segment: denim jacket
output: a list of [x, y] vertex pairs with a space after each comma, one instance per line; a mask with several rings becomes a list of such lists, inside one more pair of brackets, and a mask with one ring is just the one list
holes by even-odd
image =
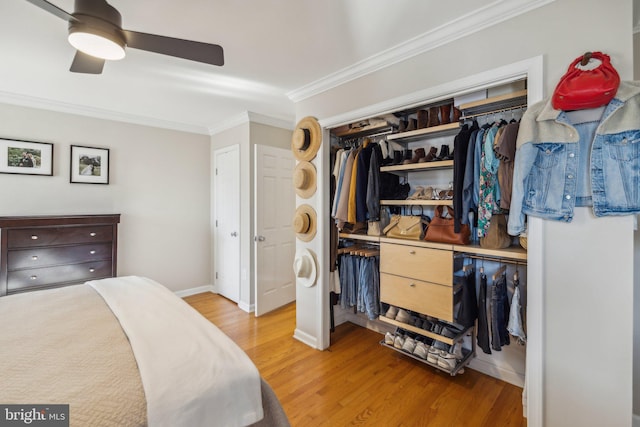
[[540, 102], [529, 108], [523, 116], [518, 135], [514, 171], [512, 199], [510, 207], [508, 230], [511, 235], [518, 235], [524, 231], [525, 214], [555, 220], [570, 222], [574, 215], [575, 206], [593, 206], [594, 216], [627, 215], [640, 212], [640, 82], [621, 82], [615, 97], [606, 107], [599, 121], [576, 124], [571, 123], [566, 113], [553, 108], [550, 100]]

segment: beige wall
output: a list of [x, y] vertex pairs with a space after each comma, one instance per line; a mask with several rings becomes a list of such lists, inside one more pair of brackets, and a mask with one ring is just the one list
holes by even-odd
[[[174, 291], [210, 285], [209, 240], [209, 138], [206, 136], [97, 119], [74, 115], [0, 104], [0, 137], [54, 143], [54, 177], [0, 174], [0, 215], [90, 214], [107, 213], [120, 213], [118, 273], [122, 275], [140, 275], [147, 276], [164, 284]], [[110, 148], [110, 185], [69, 184], [69, 166], [70, 144]]]
[[[544, 375], [543, 388], [544, 401], [543, 426], [629, 426], [631, 422], [632, 396], [633, 246], [630, 217], [604, 220], [594, 218], [588, 210], [581, 210], [572, 224], [556, 224], [540, 229], [545, 253], [543, 260], [544, 295], [543, 308], [544, 334], [542, 350]], [[479, 32], [302, 101], [296, 105], [297, 118], [312, 114], [320, 119], [331, 118], [399, 97], [541, 55], [544, 59], [544, 87], [546, 97], [550, 94], [572, 60], [586, 51], [603, 51], [609, 54], [622, 79], [631, 79], [633, 72], [631, 0], [613, 2], [570, 0], [557, 1]], [[325, 302], [322, 296], [299, 293], [298, 302], [305, 301], [304, 312], [314, 316]], [[592, 354], [593, 346], [606, 352], [615, 347], [615, 362], [611, 366], [604, 361], [601, 353]], [[311, 319], [303, 314], [298, 324], [312, 331]], [[616, 260], [616, 268], [609, 269], [601, 264], [603, 260]], [[316, 205], [320, 212], [328, 211], [328, 201]], [[327, 178], [326, 159], [318, 161]], [[593, 240], [576, 237], [592, 235], [599, 237]], [[610, 233], [596, 233], [604, 226]]]

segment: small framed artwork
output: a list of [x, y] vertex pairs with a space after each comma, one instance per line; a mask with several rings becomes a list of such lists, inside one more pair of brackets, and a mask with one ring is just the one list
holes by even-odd
[[99, 148], [71, 145], [70, 178], [71, 183], [105, 184], [109, 184], [109, 149], [103, 148]]
[[39, 175], [53, 176], [53, 143], [34, 142], [18, 140], [0, 139], [0, 173]]

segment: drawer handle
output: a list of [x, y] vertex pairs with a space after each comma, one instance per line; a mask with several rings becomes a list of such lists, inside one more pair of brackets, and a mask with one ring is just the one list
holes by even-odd
[[36, 280], [37, 278], [37, 276], [35, 275], [33, 275], [31, 276], [30, 277], [31, 280]]
[[35, 255], [30, 258], [35, 261], [36, 260], [38, 260], [38, 256], [35, 256]]
[[91, 250], [88, 252], [92, 255], [96, 253], [96, 251], [95, 250]]
[[409, 254], [414, 255], [416, 254], [416, 251], [415, 250], [411, 250], [410, 252], [409, 250]]
[[89, 272], [91, 273], [95, 272], [95, 268], [89, 268]]
[[38, 236], [36, 235], [31, 235], [31, 239], [33, 240], [37, 240], [38, 238]]
[[416, 287], [416, 284], [414, 283], [410, 283], [410, 285], [408, 286], [412, 287]]
[[94, 237], [98, 234], [95, 232], [91, 232], [90, 235], [92, 237]]

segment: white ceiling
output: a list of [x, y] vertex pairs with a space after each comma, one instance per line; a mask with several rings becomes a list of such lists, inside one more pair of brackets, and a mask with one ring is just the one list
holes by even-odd
[[[219, 44], [224, 48], [225, 66], [218, 67], [131, 49], [124, 60], [107, 62], [101, 75], [76, 74], [68, 71], [75, 50], [66, 42], [67, 26], [65, 21], [40, 9], [24, 0], [3, 0], [0, 9], [0, 101], [29, 105], [205, 133], [248, 112], [294, 124], [294, 104], [289, 95], [322, 79], [375, 57], [382, 52], [393, 52], [393, 48], [438, 29], [448, 28], [444, 24], [506, 2], [502, 0], [479, 2], [475, 0], [457, 0], [454, 6], [447, 6], [448, 2], [429, 0], [109, 0], [111, 4], [121, 12], [125, 29]], [[68, 12], [73, 12], [73, 0], [49, 0]], [[530, 0], [519, 0], [520, 4], [537, 2]]]

